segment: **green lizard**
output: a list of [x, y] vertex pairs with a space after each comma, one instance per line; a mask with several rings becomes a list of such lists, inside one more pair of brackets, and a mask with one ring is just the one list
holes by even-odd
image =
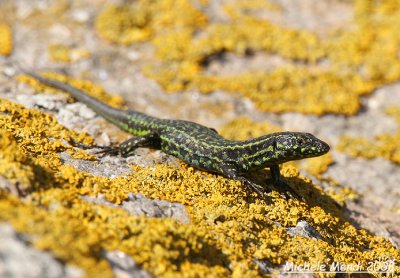
[[220, 174], [228, 178], [241, 181], [251, 190], [256, 192], [262, 196], [265, 192], [265, 188], [244, 177], [243, 174], [252, 171], [269, 167], [274, 184], [286, 191], [298, 196], [283, 180], [280, 174], [279, 164], [290, 161], [323, 155], [329, 151], [329, 145], [309, 133], [293, 132], [282, 132], [270, 134], [246, 141], [234, 141], [225, 139], [213, 129], [193, 122], [181, 120], [159, 119], [136, 111], [116, 109], [88, 95], [82, 91], [69, 85], [55, 80], [49, 79], [35, 73], [23, 70], [23, 72], [46, 85], [68, 92], [76, 99], [83, 103], [110, 122], [125, 131], [137, 136], [122, 142], [119, 147], [106, 149], [104, 153], [117, 154], [127, 156], [139, 147], [159, 149], [166, 153], [174, 156], [199, 169]]

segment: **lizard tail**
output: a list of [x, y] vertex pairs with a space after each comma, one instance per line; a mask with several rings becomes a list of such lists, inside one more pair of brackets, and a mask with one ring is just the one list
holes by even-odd
[[35, 79], [48, 86], [58, 89], [60, 89], [68, 93], [77, 100], [87, 105], [91, 109], [99, 115], [103, 117], [110, 122], [124, 129], [125, 125], [127, 111], [119, 109], [114, 108], [100, 101], [93, 97], [88, 95], [84, 92], [68, 84], [63, 83], [59, 81], [46, 78], [40, 75], [30, 71], [24, 69], [20, 69], [23, 73]]

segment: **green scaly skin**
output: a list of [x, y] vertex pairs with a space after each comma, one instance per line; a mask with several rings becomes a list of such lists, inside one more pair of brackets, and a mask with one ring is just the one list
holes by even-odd
[[24, 71], [24, 73], [47, 85], [67, 92], [79, 101], [83, 103], [110, 122], [127, 132], [136, 136], [120, 144], [119, 148], [110, 148], [105, 152], [112, 153], [118, 153], [124, 156], [131, 154], [136, 148], [141, 147], [160, 149], [166, 153], [174, 156], [197, 168], [220, 174], [231, 179], [240, 180], [252, 190], [261, 195], [265, 194], [265, 188], [247, 179], [243, 174], [252, 171], [269, 167], [274, 184], [293, 195], [299, 196], [282, 180], [279, 169], [279, 164], [289, 161], [296, 160], [323, 155], [329, 151], [329, 145], [310, 134], [298, 132], [282, 132], [270, 134], [246, 141], [238, 141], [228, 140], [219, 135], [215, 130], [193, 122], [178, 120], [160, 119], [135, 111], [116, 109], [88, 95], [82, 91], [67, 84], [46, 78], [32, 72]]

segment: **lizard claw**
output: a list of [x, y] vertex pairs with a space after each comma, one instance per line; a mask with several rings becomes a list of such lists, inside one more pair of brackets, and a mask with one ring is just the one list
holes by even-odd
[[249, 188], [251, 192], [256, 192], [260, 197], [264, 197], [266, 192], [265, 191], [263, 187], [250, 181], [246, 179], [242, 179], [242, 182]]
[[72, 138], [71, 139], [70, 145], [74, 147], [77, 147], [84, 150], [91, 149], [95, 147], [96, 147], [98, 146], [87, 144], [85, 144], [77, 141]]
[[79, 142], [74, 142], [74, 146], [82, 149], [85, 150], [96, 148], [101, 150], [99, 150], [94, 152], [94, 154], [98, 154], [102, 155], [102, 157], [106, 155], [116, 155], [120, 154], [120, 151], [118, 147], [105, 146], [93, 145], [84, 144]]
[[289, 199], [290, 198], [295, 198], [299, 200], [303, 200], [304, 202], [304, 198], [301, 196], [291, 187], [284, 181], [280, 179], [274, 184], [278, 187], [281, 188], [285, 197]]

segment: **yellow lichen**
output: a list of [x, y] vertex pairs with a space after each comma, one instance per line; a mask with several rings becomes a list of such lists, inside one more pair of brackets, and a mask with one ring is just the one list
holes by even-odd
[[[363, 157], [369, 159], [378, 157], [382, 157], [396, 163], [400, 164], [400, 127], [396, 132], [392, 134], [386, 133], [375, 136], [375, 138], [370, 140], [365, 138], [345, 136], [342, 137], [338, 146], [337, 145], [338, 150], [345, 152], [354, 157]], [[389, 107], [386, 111], [387, 114], [395, 118], [398, 123], [400, 123], [400, 107]]]
[[[143, 0], [131, 6], [121, 6], [122, 13], [132, 13], [124, 16], [110, 12], [105, 19], [99, 16], [97, 22], [103, 22], [104, 28], [97, 28], [100, 33], [110, 32], [111, 41], [123, 40], [122, 32], [130, 30], [130, 23], [118, 28], [105, 28], [112, 25], [107, 22], [119, 22], [120, 18], [134, 21], [135, 17], [145, 13], [147, 20], [139, 30], [151, 29], [151, 38], [159, 61], [145, 67], [144, 71], [146, 75], [156, 80], [168, 91], [180, 91], [196, 89], [204, 93], [221, 90], [251, 98], [260, 110], [279, 113], [291, 111], [321, 115], [327, 113], [354, 115], [360, 110], [360, 96], [371, 92], [378, 87], [400, 79], [400, 62], [398, 58], [399, 32], [397, 27], [399, 23], [399, 9], [392, 8], [399, 4], [395, 1], [372, 2], [368, 1], [354, 1], [353, 28], [335, 30], [322, 38], [310, 31], [289, 29], [251, 15], [254, 10], [270, 10], [272, 5], [265, 1], [241, 1], [234, 4], [225, 4], [224, 8], [229, 18], [222, 22], [211, 22], [206, 25], [205, 15], [195, 9], [187, 0], [167, 0], [154, 2]], [[260, 51], [276, 54], [292, 62], [292, 67], [279, 67], [268, 72], [249, 72], [228, 76], [219, 76], [207, 74], [207, 62], [212, 57], [227, 52], [245, 55], [250, 51], [256, 53]], [[175, 12], [180, 9], [172, 9], [172, 5], [185, 7], [185, 13]], [[322, 60], [329, 61], [321, 66], [317, 63]], [[110, 9], [118, 9], [117, 5]], [[128, 12], [131, 8], [134, 12]]]
[[18, 185], [18, 189], [20, 192], [20, 194], [24, 194], [32, 185], [35, 181], [35, 174], [34, 169], [31, 164], [32, 164], [28, 157], [24, 153], [20, 151], [16, 142], [11, 133], [1, 128], [0, 133], [0, 175], [6, 178], [13, 183]]
[[[31, 202], [25, 203], [4, 193], [0, 195], [0, 207], [2, 211], [0, 215], [0, 220], [11, 222], [17, 230], [34, 235], [39, 238], [33, 242], [37, 248], [51, 250], [56, 257], [65, 261], [73, 263], [85, 269], [87, 277], [113, 277], [110, 267], [106, 261], [101, 255], [102, 250], [109, 251], [118, 250], [132, 256], [137, 263], [151, 270], [152, 274], [158, 276], [171, 276], [185, 273], [190, 276], [200, 273], [206, 275], [225, 276], [229, 273], [226, 268], [222, 266], [224, 255], [213, 246], [203, 242], [205, 235], [200, 231], [196, 231], [194, 227], [183, 225], [169, 219], [155, 219], [140, 217], [131, 217], [125, 210], [94, 205], [81, 200], [76, 193], [57, 190], [50, 190], [53, 204], [58, 203], [57, 209], [40, 208]], [[65, 197], [62, 199], [56, 196]]]
[[3, 23], [0, 22], [0, 55], [2, 55], [7, 56], [11, 54], [13, 46], [13, 42], [12, 33], [11, 27], [7, 24]]
[[169, 0], [155, 1], [141, 0], [132, 5], [124, 5], [118, 6], [114, 4], [106, 6], [96, 19], [96, 29], [101, 37], [111, 42], [126, 45], [147, 40], [160, 30], [164, 34], [166, 29], [174, 30], [176, 28], [189, 28], [198, 27], [204, 25], [206, 21], [206, 17], [191, 5], [189, 1], [185, 0]]
[[307, 172], [315, 176], [315, 177], [319, 177], [327, 171], [329, 166], [334, 163], [333, 158], [331, 153], [328, 153], [328, 154], [318, 157], [307, 159], [304, 168]]
[[78, 61], [82, 59], [84, 59], [90, 56], [90, 52], [88, 50], [81, 48], [71, 48], [65, 45], [59, 44], [53, 44], [48, 46], [48, 48], [51, 59], [56, 62], [64, 62], [66, 63]]
[[[293, 111], [321, 115], [328, 112], [332, 113], [352, 115], [360, 109], [359, 96], [371, 92], [374, 83], [363, 81], [361, 77], [351, 73], [339, 75], [335, 72], [325, 71], [316, 72], [310, 71], [305, 68], [280, 68], [270, 72], [256, 72], [230, 76], [213, 76], [201, 74], [201, 68], [198, 64], [184, 60], [179, 64], [145, 68], [145, 73], [163, 85], [167, 91], [179, 91], [187, 89], [198, 89], [205, 94], [217, 90], [222, 90], [234, 93], [239, 93], [255, 102], [256, 106], [261, 110], [279, 113]], [[186, 53], [174, 48], [168, 50], [164, 48], [162, 52], [169, 52], [168, 59], [172, 58], [173, 53]], [[190, 55], [190, 61], [195, 60], [196, 55]], [[166, 45], [162, 42], [155, 39], [159, 45]], [[181, 45], [179, 41], [174, 41], [175, 46]]]
[[[84, 159], [94, 160], [93, 156], [76, 149], [72, 146], [77, 143], [92, 144], [94, 140], [86, 134], [69, 131], [58, 123], [54, 117], [36, 110], [25, 109], [21, 106], [0, 98], [0, 113], [1, 139], [4, 144], [2, 148], [0, 158], [6, 163], [1, 163], [0, 173], [13, 181], [22, 183], [25, 191], [30, 191], [39, 184], [48, 182], [42, 171], [45, 167], [55, 172], [61, 165], [61, 161], [58, 153], [68, 150], [72, 156], [78, 155]], [[69, 145], [61, 141], [67, 141]]]
[[370, 140], [363, 138], [344, 136], [341, 138], [340, 143], [337, 147], [337, 149], [347, 153], [354, 157], [363, 157], [369, 159], [378, 157], [382, 157], [396, 163], [400, 163], [400, 147], [399, 143], [400, 137], [400, 131], [398, 131], [394, 134], [384, 134], [377, 136], [374, 140]]
[[108, 41], [125, 45], [146, 40], [152, 35], [151, 30], [147, 27], [148, 17], [146, 11], [128, 6], [127, 5], [121, 6], [109, 5], [99, 14], [96, 20], [96, 28], [100, 36]]
[[185, 0], [164, 0], [156, 1], [142, 0], [141, 4], [143, 8], [147, 8], [151, 13], [152, 20], [151, 23], [152, 29], [157, 33], [165, 33], [165, 31], [170, 31], [178, 29], [190, 28], [195, 30], [204, 26], [207, 22], [207, 18], [204, 13], [200, 11], [199, 7], [195, 7], [191, 1]]

